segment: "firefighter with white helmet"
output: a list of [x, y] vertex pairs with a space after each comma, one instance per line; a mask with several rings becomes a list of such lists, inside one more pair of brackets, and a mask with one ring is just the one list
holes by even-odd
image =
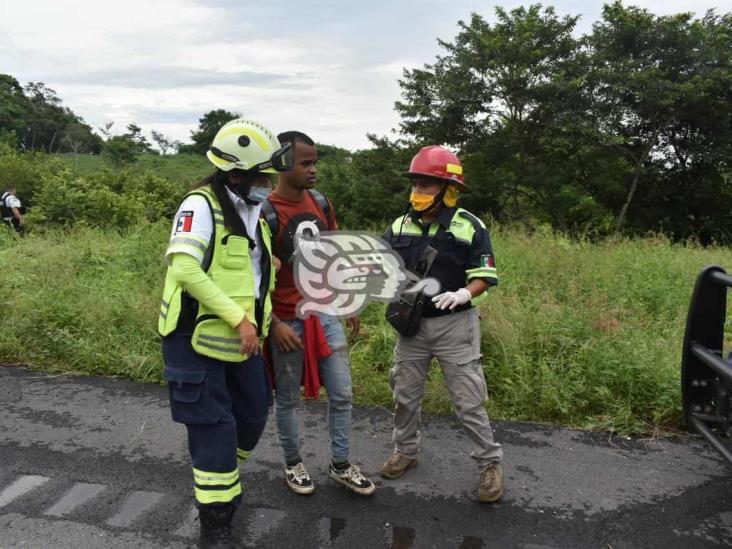
[[419, 276], [438, 279], [442, 292], [430, 297], [419, 295], [389, 305], [386, 317], [398, 331], [394, 364], [390, 378], [395, 400], [393, 439], [395, 452], [381, 467], [381, 475], [388, 479], [400, 477], [409, 469], [417, 465], [420, 440], [419, 421], [427, 374], [432, 358], [438, 359], [457, 416], [472, 441], [474, 458], [480, 470], [478, 497], [481, 502], [496, 502], [503, 495], [502, 448], [495, 442], [486, 409], [487, 387], [480, 361], [480, 330], [478, 309], [473, 305], [490, 287], [497, 284], [497, 276], [489, 233], [480, 219], [457, 205], [459, 193], [467, 191], [462, 166], [457, 156], [443, 147], [434, 145], [421, 149], [413, 159], [407, 174], [412, 183], [411, 210], [394, 221], [384, 237], [404, 261], [405, 267]]
[[164, 378], [169, 384], [172, 419], [186, 426], [193, 473], [195, 502], [199, 510], [202, 547], [234, 547], [231, 537], [231, 519], [242, 498], [238, 463], [247, 459], [263, 433], [271, 400], [271, 387], [260, 349], [260, 340], [267, 335], [270, 323], [275, 275], [273, 265], [271, 235], [267, 225], [260, 217], [261, 203], [271, 190], [270, 174], [291, 169], [291, 145], [282, 146], [272, 132], [258, 122], [238, 119], [225, 124], [216, 135], [207, 155], [217, 170], [186, 195], [177, 211], [166, 256], [168, 265], [158, 322], [159, 334], [163, 336]]

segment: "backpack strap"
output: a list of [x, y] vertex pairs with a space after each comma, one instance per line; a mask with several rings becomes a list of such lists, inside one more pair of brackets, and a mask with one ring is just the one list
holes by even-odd
[[270, 231], [273, 242], [277, 234], [278, 226], [278, 221], [277, 212], [273, 204], [269, 198], [266, 198], [262, 203], [261, 214], [268, 226]]
[[[272, 239], [276, 237], [279, 226], [277, 211], [274, 205], [268, 197], [262, 202], [261, 215], [269, 227]], [[309, 189], [308, 191], [326, 216], [329, 216], [331, 209], [330, 201], [321, 193], [313, 189]]]
[[308, 191], [311, 195], [316, 201], [319, 206], [326, 216], [329, 215], [331, 208], [330, 203], [327, 198], [323, 194], [318, 191], [314, 189], [309, 189]]

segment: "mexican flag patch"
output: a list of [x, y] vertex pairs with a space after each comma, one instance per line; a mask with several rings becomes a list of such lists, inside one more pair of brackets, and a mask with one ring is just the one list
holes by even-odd
[[480, 259], [480, 263], [482, 268], [495, 268], [495, 265], [493, 257], [491, 254], [483, 254]]
[[191, 231], [193, 215], [193, 211], [182, 211], [179, 216], [176, 227], [176, 233], [183, 232], [189, 232]]

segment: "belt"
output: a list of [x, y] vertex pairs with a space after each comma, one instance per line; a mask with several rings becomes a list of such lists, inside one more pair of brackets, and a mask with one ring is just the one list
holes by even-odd
[[463, 311], [470, 309], [473, 305], [469, 302], [458, 306], [454, 309], [450, 310], [450, 309], [441, 310], [436, 308], [431, 304], [423, 309], [422, 317], [425, 318], [439, 317]]

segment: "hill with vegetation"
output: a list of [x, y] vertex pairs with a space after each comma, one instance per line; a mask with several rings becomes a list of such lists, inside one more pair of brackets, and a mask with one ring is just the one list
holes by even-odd
[[[710, 12], [699, 17], [688, 13], [661, 16], [616, 1], [604, 7], [601, 19], [583, 36], [576, 35], [577, 16], [559, 17], [552, 8], [533, 5], [508, 11], [497, 8], [494, 24], [478, 13], [460, 24], [457, 36], [441, 43], [444, 52], [431, 63], [404, 72], [397, 109], [401, 119], [396, 139], [369, 135], [370, 148], [354, 151], [320, 143], [319, 188], [333, 201], [342, 228], [381, 231], [408, 206], [408, 182], [401, 176], [419, 147], [439, 142], [459, 152], [471, 191], [461, 197], [461, 205], [483, 218], [492, 230], [501, 283], [481, 307], [484, 363], [494, 417], [543, 421], [637, 433], [676, 429], [679, 425], [679, 355], [686, 309], [696, 273], [707, 263], [732, 266], [732, 184], [732, 15]], [[203, 155], [219, 127], [238, 114], [218, 108], [202, 114], [188, 144], [132, 123], [118, 133], [112, 121], [94, 129], [63, 105], [56, 92], [41, 82], [20, 83], [10, 75], [0, 75], [0, 186], [14, 185], [28, 210], [26, 238], [0, 233], [1, 289], [5, 305], [0, 322], [0, 361], [25, 363], [37, 368], [160, 380], [161, 362], [155, 324], [164, 269], [163, 256], [173, 215], [184, 192], [213, 169]], [[356, 397], [362, 403], [390, 406], [388, 377], [394, 336], [377, 305], [363, 315], [367, 333], [351, 343]], [[429, 382], [426, 410], [447, 411], [449, 406], [436, 369]]]

